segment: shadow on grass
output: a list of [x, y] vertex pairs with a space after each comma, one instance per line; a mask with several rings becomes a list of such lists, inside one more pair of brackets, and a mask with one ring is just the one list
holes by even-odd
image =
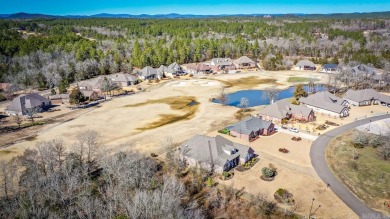
[[134, 104], [124, 106], [127, 107], [133, 107], [144, 106], [150, 104], [167, 104], [174, 110], [179, 110], [184, 112], [184, 115], [166, 114], [159, 114], [160, 118], [156, 121], [148, 124], [146, 126], [137, 128], [137, 130], [142, 131], [154, 129], [159, 127], [177, 122], [184, 120], [189, 120], [193, 118], [195, 114], [199, 107], [199, 105], [195, 97], [191, 96], [184, 96], [182, 97], [173, 97], [165, 98], [154, 100], [148, 100], [145, 102]]

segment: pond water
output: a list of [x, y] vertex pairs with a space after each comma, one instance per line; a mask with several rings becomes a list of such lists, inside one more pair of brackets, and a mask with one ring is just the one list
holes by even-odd
[[[268, 105], [270, 102], [268, 98], [267, 99], [264, 93], [264, 90], [241, 90], [227, 95], [228, 97], [227, 105], [238, 107], [240, 103], [242, 97], [246, 97], [247, 98], [249, 102], [248, 107], [250, 107], [262, 105]], [[290, 98], [294, 96], [295, 86], [292, 86], [287, 89], [283, 90], [280, 91], [276, 99], [277, 100], [288, 98]], [[326, 87], [322, 85], [317, 85], [315, 88], [316, 92], [321, 91], [327, 90], [327, 87]], [[304, 88], [308, 93], [310, 91], [309, 86], [305, 85]], [[220, 103], [219, 99], [214, 99], [213, 102], [218, 103]]]

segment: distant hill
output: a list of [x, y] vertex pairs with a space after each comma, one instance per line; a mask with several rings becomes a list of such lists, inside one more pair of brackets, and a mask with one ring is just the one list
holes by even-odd
[[291, 17], [314, 18], [374, 18], [383, 17], [390, 18], [390, 11], [385, 12], [356, 13], [345, 13], [323, 14], [305, 14], [301, 13], [289, 14], [231, 14], [209, 15], [180, 14], [175, 13], [151, 15], [147, 14], [134, 15], [128, 14], [114, 14], [104, 13], [92, 15], [72, 15], [60, 16], [56, 15], [36, 14], [25, 13], [23, 12], [11, 14], [0, 14], [0, 19], [37, 19], [60, 18], [125, 18], [148, 19], [168, 19], [201, 18], [207, 18], [230, 17], [265, 17], [263, 16], [272, 17]]

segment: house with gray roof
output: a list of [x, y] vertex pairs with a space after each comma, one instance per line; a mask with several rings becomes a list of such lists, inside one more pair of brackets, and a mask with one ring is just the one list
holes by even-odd
[[302, 60], [298, 62], [295, 66], [295, 70], [316, 70], [315, 64], [311, 61], [306, 59], [307, 60]]
[[5, 109], [5, 113], [9, 115], [27, 115], [29, 110], [33, 109], [38, 112], [41, 112], [48, 109], [51, 105], [51, 101], [48, 99], [36, 93], [31, 93], [33, 94], [24, 94], [20, 95], [13, 100]]
[[138, 78], [133, 75], [125, 73], [117, 73], [115, 74], [110, 75], [107, 77], [113, 81], [111, 82], [113, 82], [122, 87], [130, 86], [135, 84]]
[[174, 62], [172, 63], [168, 66], [168, 69], [172, 71], [177, 74], [181, 73], [182, 72], [182, 68], [178, 63]]
[[194, 64], [188, 64], [186, 67], [186, 72], [192, 74], [208, 74], [212, 73], [212, 71], [209, 65], [208, 65], [201, 63], [197, 64], [198, 63]]
[[67, 102], [69, 102], [69, 94], [56, 94], [55, 95], [51, 95], [47, 98], [51, 101], [52, 104], [63, 104]]
[[293, 118], [299, 121], [306, 121], [304, 122], [312, 121], [315, 119], [314, 110], [304, 105], [295, 105], [291, 103], [289, 99], [283, 99], [281, 100], [275, 101], [274, 103], [260, 110], [259, 114], [258, 114], [262, 120], [280, 122], [284, 119], [291, 119]]
[[155, 69], [149, 66], [147, 66], [143, 68], [139, 74], [140, 79], [143, 80], [160, 79], [162, 78], [163, 74]]
[[237, 69], [256, 68], [256, 64], [253, 60], [246, 56], [241, 56], [241, 57], [233, 61], [233, 62]]
[[233, 62], [230, 58], [213, 58], [210, 63], [210, 66], [213, 71], [218, 72], [216, 71], [227, 70], [235, 70], [236, 68]]
[[323, 65], [323, 66], [320, 71], [322, 73], [339, 73], [338, 65], [336, 64], [327, 64]]
[[349, 90], [345, 93], [344, 98], [347, 102], [348, 100], [349, 105], [356, 106], [366, 106], [374, 104], [375, 105], [379, 104], [382, 95], [373, 89], [364, 89], [362, 90]]
[[235, 167], [241, 163], [245, 163], [254, 157], [255, 157], [255, 152], [251, 147], [233, 142], [219, 135], [215, 137], [211, 137], [203, 135], [197, 135], [192, 138], [181, 144], [179, 148], [181, 157], [191, 166], [199, 166], [208, 170], [212, 169], [216, 172], [220, 173], [224, 171], [228, 171]]
[[300, 103], [301, 103], [312, 109], [316, 112], [336, 117], [345, 117], [349, 115], [348, 102], [345, 100], [334, 95], [327, 91], [321, 91], [323, 92], [318, 92], [307, 97], [302, 97], [299, 99]]
[[102, 84], [105, 76], [98, 76], [98, 77], [82, 81], [78, 82], [77, 85], [80, 90], [82, 90], [95, 91], [100, 93], [101, 91]]
[[257, 138], [262, 135], [265, 136], [273, 134], [275, 130], [274, 125], [272, 122], [263, 120], [257, 117], [249, 117], [236, 123], [232, 125], [228, 128], [230, 131], [230, 135], [235, 136], [239, 138], [251, 141]]

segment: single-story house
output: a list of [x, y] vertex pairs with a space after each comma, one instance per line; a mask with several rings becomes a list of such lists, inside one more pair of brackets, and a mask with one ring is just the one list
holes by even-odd
[[134, 75], [122, 73], [115, 73], [117, 74], [109, 75], [109, 77], [112, 81], [120, 86], [124, 87], [128, 86], [133, 85], [136, 83], [137, 79]]
[[316, 70], [315, 64], [311, 61], [307, 60], [302, 60], [298, 62], [295, 66], [295, 70]]
[[250, 141], [253, 139], [257, 138], [259, 136], [265, 136], [273, 134], [275, 130], [274, 128], [274, 124], [272, 122], [268, 121], [261, 120], [260, 118], [256, 117], [249, 117], [245, 119], [238, 122], [234, 124], [229, 127], [230, 133], [230, 135], [243, 139]]
[[88, 100], [95, 100], [100, 99], [101, 95], [100, 97], [100, 92], [92, 90], [80, 90], [80, 91], [84, 97]]
[[143, 80], [160, 79], [162, 78], [163, 74], [159, 72], [155, 69], [149, 66], [147, 66], [143, 68], [139, 74], [140, 79]]
[[209, 170], [213, 167], [215, 172], [220, 173], [224, 171], [228, 171], [235, 167], [241, 163], [245, 163], [254, 157], [255, 157], [255, 153], [252, 148], [241, 144], [235, 143], [219, 135], [215, 137], [211, 137], [203, 135], [197, 135], [192, 138], [181, 144], [179, 148], [181, 157], [191, 166], [199, 166]]
[[320, 71], [322, 73], [339, 73], [338, 66], [337, 64], [327, 64], [323, 65], [323, 66]]
[[347, 101], [334, 95], [327, 91], [321, 91], [323, 92], [318, 92], [307, 97], [303, 97], [299, 99], [300, 103], [301, 103], [312, 109], [316, 112], [325, 114], [330, 116], [341, 117], [345, 117], [349, 115], [349, 110]]
[[27, 115], [27, 111], [30, 109], [34, 109], [38, 112], [41, 112], [48, 109], [51, 105], [51, 101], [48, 99], [36, 93], [31, 93], [33, 94], [24, 94], [20, 95], [13, 100], [5, 109], [5, 113], [8, 115]]
[[376, 73], [376, 72], [373, 68], [363, 64], [358, 64], [360, 65], [354, 66], [351, 70], [352, 74], [353, 74], [357, 76], [369, 78], [375, 75]]
[[55, 95], [51, 95], [47, 98], [51, 101], [52, 104], [64, 104], [65, 102], [69, 102], [69, 94], [57, 94]]
[[314, 110], [304, 105], [295, 105], [291, 103], [289, 99], [284, 99], [276, 101], [274, 103], [262, 109], [258, 114], [262, 120], [280, 122], [284, 119], [291, 119], [293, 118], [300, 121], [312, 121], [315, 119]]
[[380, 103], [381, 96], [382, 95], [373, 89], [364, 89], [362, 90], [348, 90], [344, 96], [344, 100], [348, 101], [349, 105], [358, 106], [365, 106], [372, 105], [372, 104], [376, 105]]
[[87, 80], [82, 81], [78, 82], [77, 87], [81, 90], [95, 91], [99, 93], [101, 92], [102, 83], [104, 80], [105, 76], [98, 76], [98, 77]]
[[238, 59], [234, 60], [233, 62], [237, 69], [250, 68], [254, 68], [256, 67], [256, 63], [251, 59], [246, 56], [243, 56]]
[[182, 67], [178, 64], [178, 63], [175, 62], [171, 63], [168, 67], [168, 69], [174, 72], [174, 74], [181, 74], [183, 71]]
[[201, 64], [188, 64], [186, 68], [186, 72], [192, 74], [208, 74], [212, 72], [210, 66], [205, 64], [199, 63]]
[[236, 68], [233, 62], [230, 58], [213, 58], [210, 63], [210, 66], [212, 70], [216, 72], [222, 70], [235, 70]]

